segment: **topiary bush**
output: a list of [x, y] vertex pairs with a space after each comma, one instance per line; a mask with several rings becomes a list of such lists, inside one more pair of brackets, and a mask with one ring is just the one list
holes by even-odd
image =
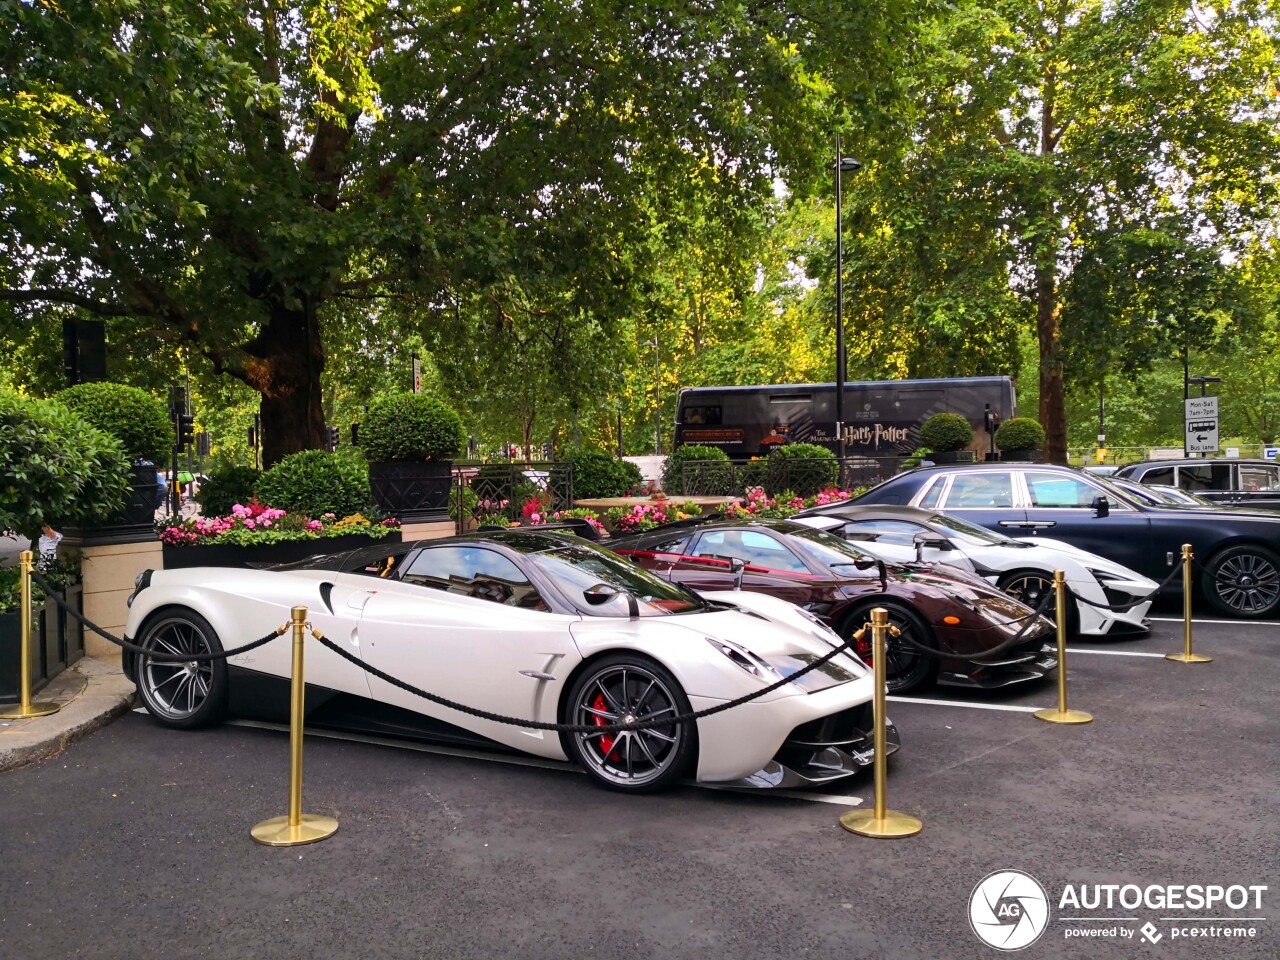
[[936, 452], [952, 452], [966, 449], [973, 441], [974, 431], [968, 420], [962, 415], [954, 413], [940, 413], [929, 417], [921, 428], [920, 439], [922, 445]]
[[779, 446], [769, 456], [765, 488], [772, 493], [789, 489], [801, 497], [808, 497], [836, 484], [839, 472], [839, 465], [834, 453], [826, 448], [814, 444], [798, 443]]
[[207, 517], [219, 517], [229, 515], [236, 504], [246, 505], [253, 499], [256, 486], [262, 473], [254, 467], [235, 465], [214, 471], [200, 486], [195, 498], [200, 503], [202, 514]]
[[381, 397], [372, 402], [360, 425], [360, 443], [366, 458], [374, 462], [399, 462], [429, 460], [451, 460], [465, 448], [466, 436], [460, 417], [454, 409], [437, 398], [428, 395], [405, 392]]
[[1032, 418], [1014, 418], [1004, 422], [998, 427], [994, 436], [994, 442], [1001, 451], [1010, 451], [1033, 450], [1042, 447], [1046, 434], [1040, 423]]
[[579, 451], [567, 457], [573, 468], [573, 487], [575, 499], [586, 499], [625, 496], [632, 487], [642, 482], [642, 474], [636, 465], [603, 452], [593, 451]]
[[130, 471], [125, 449], [114, 436], [95, 427], [63, 404], [21, 396], [12, 391], [0, 389], [0, 530], [15, 530], [35, 539], [43, 524], [83, 526], [105, 520], [121, 507], [125, 497]]
[[373, 511], [366, 466], [348, 458], [343, 458], [318, 450], [308, 450], [288, 455], [259, 477], [255, 490], [257, 498], [263, 505], [293, 512], [300, 512], [317, 519], [327, 513], [333, 513], [340, 517]]
[[[667, 457], [662, 474], [663, 490], [670, 495], [704, 495], [721, 496], [741, 492], [734, 468], [724, 450], [717, 447], [701, 445], [685, 445], [676, 449]], [[712, 464], [705, 464], [685, 470], [684, 465], [691, 461], [717, 461]]]
[[78, 384], [58, 393], [55, 398], [92, 425], [118, 439], [128, 460], [142, 459], [163, 465], [174, 443], [174, 431], [164, 404], [146, 391], [121, 384], [104, 382]]

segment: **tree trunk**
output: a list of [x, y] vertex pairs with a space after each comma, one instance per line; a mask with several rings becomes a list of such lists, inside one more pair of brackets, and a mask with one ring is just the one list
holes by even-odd
[[246, 381], [261, 393], [262, 446], [264, 467], [269, 467], [288, 454], [309, 449], [323, 449], [325, 445], [325, 425], [321, 381], [325, 358], [314, 302], [307, 301], [300, 308], [274, 307], [266, 324], [253, 344], [253, 360], [246, 364]]
[[1051, 265], [1036, 267], [1036, 284], [1037, 328], [1040, 359], [1040, 383], [1039, 418], [1046, 433], [1045, 450], [1045, 462], [1067, 464], [1067, 449], [1063, 368], [1060, 356], [1060, 330], [1056, 292], [1056, 269]]

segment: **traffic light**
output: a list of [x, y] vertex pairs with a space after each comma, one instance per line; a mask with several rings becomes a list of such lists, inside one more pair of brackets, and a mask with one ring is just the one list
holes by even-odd
[[994, 434], [1001, 422], [1001, 414], [997, 411], [993, 411], [988, 407], [984, 412], [984, 428], [989, 434]]
[[326, 451], [330, 453], [336, 452], [339, 441], [339, 431], [337, 427], [326, 427]]
[[169, 390], [169, 409], [171, 418], [177, 419], [179, 414], [186, 413], [187, 395], [185, 386], [181, 385], [170, 385]]
[[196, 435], [195, 439], [197, 456], [202, 458], [211, 456], [211, 439], [210, 434], [206, 431], [202, 431]]
[[351, 426], [351, 442], [352, 446], [359, 446], [359, 422], [353, 422]]
[[194, 436], [194, 419], [192, 415], [184, 413], [179, 413], [175, 420], [177, 439], [176, 446], [181, 447], [187, 447], [193, 442]]

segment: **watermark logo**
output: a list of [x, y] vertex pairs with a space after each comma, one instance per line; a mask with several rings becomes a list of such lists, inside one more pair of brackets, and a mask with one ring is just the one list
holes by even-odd
[[1143, 940], [1155, 944], [1159, 942], [1163, 938], [1163, 934], [1159, 930], [1152, 922], [1149, 921], [1139, 929]]
[[986, 944], [1000, 950], [1012, 952], [1026, 948], [1039, 939], [1047, 927], [1049, 916], [1048, 897], [1042, 885], [1030, 875], [1018, 870], [1003, 870], [991, 873], [976, 885], [969, 899], [969, 914], [971, 926], [977, 936]]

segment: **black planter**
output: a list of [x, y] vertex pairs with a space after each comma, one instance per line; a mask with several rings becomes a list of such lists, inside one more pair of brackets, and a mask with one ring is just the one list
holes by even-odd
[[370, 488], [375, 505], [382, 511], [405, 522], [418, 522], [449, 519], [448, 511], [452, 484], [452, 461], [415, 461], [411, 462], [374, 462], [369, 465]]
[[1024, 448], [1026, 449], [1002, 450], [1000, 453], [1000, 460], [1008, 462], [1016, 461], [1027, 462], [1042, 462], [1043, 452], [1038, 449]]
[[0, 614], [0, 703], [14, 703], [20, 700], [20, 670], [21, 618], [18, 612]]
[[164, 569], [172, 569], [211, 566], [218, 567], [259, 568], [298, 561], [311, 556], [346, 552], [363, 547], [401, 541], [401, 533], [397, 530], [391, 532], [385, 537], [376, 539], [362, 535], [354, 535], [246, 546], [219, 544], [177, 546], [163, 543], [162, 552]]
[[156, 468], [150, 464], [132, 466], [125, 502], [120, 511], [100, 524], [72, 531], [74, 538], [84, 545], [145, 542], [157, 539], [154, 528], [157, 494]]
[[975, 461], [975, 454], [970, 450], [962, 450], [960, 451], [935, 451], [928, 455], [928, 459], [937, 464], [969, 463]]

